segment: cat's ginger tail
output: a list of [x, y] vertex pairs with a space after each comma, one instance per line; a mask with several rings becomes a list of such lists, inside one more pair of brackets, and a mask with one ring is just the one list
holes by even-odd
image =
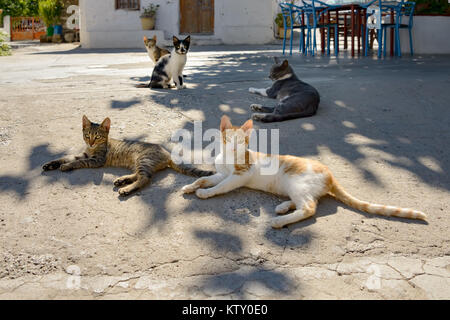
[[197, 177], [208, 176], [212, 175], [215, 173], [212, 171], [207, 171], [199, 169], [189, 165], [183, 164], [177, 164], [170, 160], [169, 163], [169, 167], [183, 174]]
[[364, 212], [373, 214], [377, 214], [387, 216], [393, 216], [414, 219], [426, 220], [427, 217], [425, 213], [416, 210], [405, 208], [375, 204], [360, 200], [354, 197], [344, 190], [333, 177], [330, 193], [338, 200], [351, 207]]

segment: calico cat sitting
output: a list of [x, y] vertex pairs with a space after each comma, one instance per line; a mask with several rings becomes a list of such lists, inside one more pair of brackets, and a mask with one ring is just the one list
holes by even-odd
[[[198, 179], [193, 183], [182, 188], [183, 193], [196, 193], [197, 197], [204, 199], [229, 192], [238, 188], [243, 187], [260, 190], [289, 198], [275, 208], [276, 213], [282, 215], [273, 219], [272, 227], [277, 228], [309, 218], [315, 214], [318, 200], [328, 194], [351, 207], [369, 213], [383, 215], [425, 220], [426, 216], [423, 212], [415, 210], [390, 206], [375, 204], [360, 200], [346, 192], [333, 175], [328, 167], [317, 161], [288, 155], [274, 155], [257, 152], [249, 149], [249, 139], [253, 126], [252, 120], [248, 120], [241, 126], [233, 126], [228, 116], [223, 116], [220, 123], [221, 139], [220, 154], [216, 157], [215, 162], [217, 173], [211, 176]], [[275, 170], [268, 173], [263, 170], [269, 162], [274, 164]], [[242, 164], [233, 159], [243, 159]], [[286, 214], [289, 210], [294, 210], [291, 214]]]
[[297, 78], [293, 70], [289, 65], [286, 59], [280, 64], [277, 58], [275, 58], [275, 63], [272, 67], [269, 76], [274, 82], [272, 86], [266, 89], [249, 88], [249, 92], [260, 94], [260, 95], [279, 100], [275, 107], [266, 107], [259, 104], [253, 104], [250, 106], [251, 110], [257, 112], [252, 115], [253, 120], [264, 122], [275, 122], [298, 118], [313, 116], [317, 111], [320, 100], [319, 94], [315, 88]]
[[171, 53], [167, 49], [161, 48], [157, 46], [157, 37], [155, 34], [154, 37], [150, 39], [148, 39], [145, 35], [143, 39], [146, 49], [151, 60], [156, 64], [161, 57]]
[[160, 145], [136, 141], [123, 141], [109, 138], [110, 122], [109, 118], [104, 119], [101, 124], [92, 123], [86, 116], [83, 116], [82, 125], [83, 138], [87, 146], [85, 150], [82, 154], [75, 156], [68, 156], [48, 162], [42, 166], [44, 171], [54, 170], [59, 168], [62, 171], [68, 171], [83, 168], [97, 168], [106, 166], [115, 167], [123, 167], [134, 171], [134, 173], [120, 177], [114, 181], [114, 186], [121, 187], [118, 191], [120, 196], [126, 196], [142, 188], [149, 183], [153, 174], [168, 167], [184, 174], [196, 176], [207, 176], [214, 173], [210, 171], [205, 171], [183, 164], [175, 164], [171, 159], [170, 153]]
[[172, 79], [175, 84], [177, 89], [181, 89], [185, 88], [183, 81], [183, 70], [185, 66], [190, 45], [190, 36], [188, 36], [183, 40], [179, 40], [177, 37], [173, 36], [173, 40], [174, 48], [171, 53], [160, 58], [154, 67], [150, 82], [148, 87], [153, 88], [169, 88]]

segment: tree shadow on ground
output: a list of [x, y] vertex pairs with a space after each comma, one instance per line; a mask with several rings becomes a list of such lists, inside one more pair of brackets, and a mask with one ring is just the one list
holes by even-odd
[[[358, 170], [364, 178], [364, 183], [370, 183], [383, 187], [384, 183], [378, 171], [367, 165], [367, 161], [375, 159], [382, 165], [388, 165], [406, 171], [422, 182], [437, 188], [450, 190], [450, 180], [448, 174], [450, 167], [450, 152], [445, 147], [449, 139], [449, 121], [445, 96], [433, 95], [439, 91], [433, 87], [436, 83], [426, 84], [443, 66], [431, 66], [431, 72], [423, 69], [423, 65], [408, 66], [409, 59], [394, 61], [382, 65], [371, 60], [337, 62], [329, 57], [309, 58], [295, 56], [288, 59], [299, 77], [315, 86], [321, 94], [322, 100], [319, 111], [315, 117], [270, 124], [255, 123], [257, 128], [280, 129], [280, 154], [320, 157], [323, 150], [327, 150], [333, 157], [345, 159], [351, 170]], [[274, 101], [248, 93], [248, 87], [266, 87], [270, 85], [267, 75], [273, 59], [267, 54], [249, 54], [232, 53], [214, 56], [212, 64], [186, 68], [189, 73], [188, 90], [150, 91], [140, 102], [136, 100], [112, 101], [111, 108], [128, 108], [138, 103], [152, 102], [186, 114], [192, 111], [200, 111], [204, 118], [203, 129], [217, 128], [222, 114], [228, 114], [236, 125], [242, 123], [250, 117], [249, 104], [254, 103], [273, 105]], [[252, 217], [259, 217], [262, 211], [269, 212], [274, 216], [274, 207], [282, 201], [276, 197], [250, 190], [236, 190], [225, 195], [202, 201], [190, 194], [184, 197], [190, 200], [183, 214], [195, 218], [195, 215], [212, 214], [220, 219], [222, 230], [212, 231], [201, 227], [195, 228], [193, 232], [199, 243], [220, 254], [229, 253], [245, 255], [242, 238], [223, 229], [234, 224], [249, 226]], [[251, 292], [251, 288], [242, 287], [247, 283], [253, 283], [280, 294], [292, 292], [295, 287], [294, 281], [282, 273], [261, 267], [257, 270], [248, 270], [205, 277], [203, 287], [220, 294], [237, 293], [246, 298], [244, 292]], [[171, 187], [163, 187], [157, 184], [158, 179], [134, 197], [139, 197], [153, 212], [146, 225], [142, 227], [142, 234], [151, 227], [164, 229], [170, 219], [167, 208], [172, 200], [169, 195], [189, 180], [177, 174]], [[303, 247], [308, 245], [314, 236], [310, 231], [292, 233], [293, 230], [305, 228], [315, 223], [316, 219], [336, 212], [339, 203], [327, 200], [325, 205], [319, 205], [317, 216], [281, 230], [274, 230], [268, 227], [262, 236], [277, 247]], [[63, 177], [71, 184], [85, 184], [93, 179], [101, 179], [101, 173], [97, 177], [83, 170], [67, 175], [52, 173], [51, 183]], [[42, 163], [54, 157], [44, 146], [38, 146], [31, 154], [30, 163], [36, 168], [38, 160], [33, 158], [38, 154]], [[192, 121], [186, 121], [183, 127], [192, 131]], [[96, 174], [110, 169], [95, 169]], [[424, 81], [405, 81], [418, 78]], [[425, 98], [420, 92], [429, 92]], [[236, 214], [242, 208], [245, 214]], [[414, 223], [402, 218], [401, 222]], [[201, 149], [210, 142], [204, 141]], [[402, 99], [395, 98], [401, 92]], [[164, 177], [169, 173], [160, 173]]]
[[[335, 155], [346, 160], [363, 174], [365, 181], [385, 186], [378, 174], [367, 165], [367, 160], [377, 156], [377, 161], [408, 171], [422, 181], [434, 187], [450, 190], [450, 156], [443, 146], [449, 139], [450, 117], [446, 111], [446, 101], [432, 83], [428, 83], [427, 78], [439, 75], [444, 79], [439, 62], [425, 59], [420, 65], [413, 59], [381, 61], [368, 59], [336, 61], [328, 57], [312, 58], [293, 56], [288, 59], [299, 77], [315, 86], [321, 94], [322, 99], [317, 115], [313, 117], [269, 124], [255, 123], [257, 128], [280, 129], [280, 153], [301, 156], [319, 156], [321, 149], [325, 148]], [[214, 56], [213, 63], [191, 67], [187, 85], [192, 89], [178, 90], [150, 91], [146, 99], [182, 113], [199, 110], [204, 114], [203, 129], [217, 128], [222, 114], [228, 114], [235, 124], [240, 124], [250, 117], [249, 104], [258, 103], [271, 106], [275, 104], [274, 100], [248, 93], [248, 87], [268, 87], [271, 83], [267, 77], [272, 61], [272, 57], [262, 54], [247, 54], [231, 53], [227, 55]], [[186, 122], [184, 129], [192, 128], [192, 122]], [[284, 138], [297, 143], [283, 143]], [[203, 147], [209, 143], [204, 141]], [[405, 79], [415, 79], [409, 82]]]
[[290, 294], [298, 289], [298, 284], [290, 277], [278, 271], [268, 270], [262, 267], [258, 267], [250, 270], [239, 270], [235, 272], [220, 274], [211, 277], [207, 277], [199, 284], [204, 292], [211, 296], [222, 296], [232, 294], [239, 299], [248, 299], [250, 296], [257, 297], [263, 292], [270, 296], [277, 295], [281, 295], [285, 296]]

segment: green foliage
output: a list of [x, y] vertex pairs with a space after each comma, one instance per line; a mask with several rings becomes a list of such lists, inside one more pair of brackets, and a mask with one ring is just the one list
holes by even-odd
[[416, 2], [415, 10], [415, 14], [420, 15], [428, 15], [426, 14], [435, 15], [450, 15], [450, 3], [446, 0], [411, 0], [415, 2]]
[[[283, 17], [282, 13], [278, 13], [275, 19], [275, 22], [280, 28], [284, 27]], [[291, 22], [290, 17], [287, 17], [286, 22], [288, 27], [292, 26], [291, 25]]]
[[58, 0], [40, 0], [39, 3], [39, 15], [42, 20], [43, 20], [47, 27], [54, 25], [56, 25], [60, 23], [60, 18], [63, 7], [62, 1]]
[[11, 49], [9, 45], [5, 43], [4, 43], [6, 39], [7, 35], [6, 33], [0, 31], [0, 56], [4, 56], [11, 55]]
[[0, 0], [0, 8], [3, 9], [3, 16], [7, 15], [15, 17], [16, 16], [38, 16], [38, 6], [39, 0]]
[[159, 10], [159, 5], [149, 4], [149, 6], [145, 7], [144, 6], [144, 11], [142, 12], [141, 17], [154, 17], [156, 15], [158, 8]]

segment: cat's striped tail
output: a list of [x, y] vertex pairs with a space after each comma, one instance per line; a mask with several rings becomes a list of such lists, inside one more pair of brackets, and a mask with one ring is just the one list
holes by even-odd
[[334, 195], [336, 199], [351, 207], [361, 211], [373, 214], [377, 214], [387, 216], [393, 216], [414, 219], [426, 220], [427, 216], [423, 212], [406, 208], [402, 208], [398, 207], [375, 204], [360, 200], [354, 197], [348, 193], [339, 185], [334, 178], [330, 192]]
[[184, 174], [197, 177], [208, 176], [212, 175], [215, 173], [212, 171], [207, 171], [199, 169], [189, 165], [183, 164], [176, 164], [172, 161], [170, 160], [169, 162], [169, 166], [175, 170], [183, 174]]
[[134, 86], [137, 88], [150, 88], [150, 83], [144, 84], [146, 83], [141, 83]]

